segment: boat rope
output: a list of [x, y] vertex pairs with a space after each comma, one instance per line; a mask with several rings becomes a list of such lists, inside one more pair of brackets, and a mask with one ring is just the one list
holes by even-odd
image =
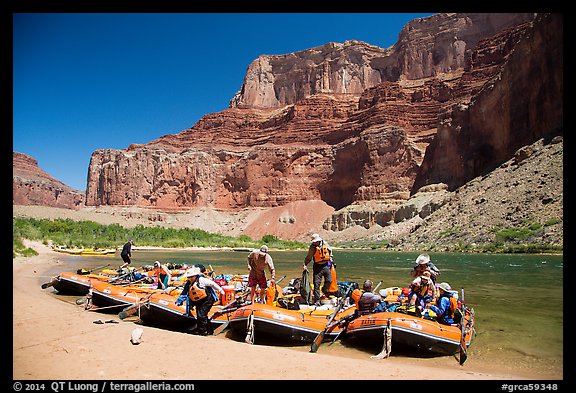
[[392, 329], [391, 322], [392, 318], [388, 318], [387, 323], [383, 330], [383, 334], [384, 338], [383, 347], [380, 353], [370, 357], [372, 358], [383, 359], [389, 357], [391, 352], [392, 341]]
[[247, 334], [245, 340], [245, 342], [252, 345], [254, 342], [254, 311], [252, 311], [247, 321]]

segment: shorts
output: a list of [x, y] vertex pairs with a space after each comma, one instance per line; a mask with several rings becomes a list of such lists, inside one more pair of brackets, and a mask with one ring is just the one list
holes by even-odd
[[129, 256], [125, 254], [121, 254], [122, 260], [126, 263], [130, 264], [131, 262], [131, 260]]
[[261, 289], [267, 288], [267, 281], [266, 276], [258, 277], [254, 275], [249, 275], [248, 280], [248, 286], [250, 287], [254, 287], [258, 284]]

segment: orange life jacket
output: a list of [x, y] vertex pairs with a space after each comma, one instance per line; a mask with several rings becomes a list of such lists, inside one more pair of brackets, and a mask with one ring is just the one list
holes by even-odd
[[450, 301], [450, 314], [449, 314], [451, 318], [454, 318], [455, 312], [458, 306], [458, 303], [455, 297], [453, 296], [451, 296], [449, 297]]
[[188, 293], [190, 300], [194, 301], [198, 301], [203, 299], [207, 297], [207, 293], [205, 289], [200, 288], [197, 286], [197, 282], [193, 283], [195, 284], [190, 285]]
[[322, 245], [316, 247], [315, 253], [313, 258], [315, 263], [324, 263], [329, 261], [330, 259], [330, 252], [327, 245], [328, 244], [322, 243]]
[[278, 298], [282, 296], [282, 289], [281, 287], [277, 285], [272, 285], [274, 286], [268, 286], [266, 289], [266, 304], [270, 305], [274, 305], [276, 301], [277, 302]]
[[338, 286], [336, 274], [336, 270], [333, 264], [331, 267], [331, 271], [332, 281], [330, 286], [328, 290], [328, 292], [333, 293], [338, 292], [339, 289]]
[[358, 304], [358, 302], [364, 291], [357, 288], [353, 290], [350, 296], [354, 301], [356, 304], [357, 306]]

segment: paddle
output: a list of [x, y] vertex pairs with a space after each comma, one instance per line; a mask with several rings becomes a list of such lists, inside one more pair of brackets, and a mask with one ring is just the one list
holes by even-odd
[[[42, 289], [45, 289], [49, 287], [53, 286], [53, 281], [54, 281], [56, 277], [54, 277], [51, 281], [43, 284], [41, 286]], [[110, 264], [109, 262], [108, 264], [98, 267], [88, 270], [88, 273], [90, 273], [95, 270], [102, 269], [111, 265]]]
[[330, 325], [338, 313], [342, 308], [352, 288], [352, 285], [349, 285], [347, 290], [345, 294], [342, 298], [340, 302], [330, 317], [326, 326], [316, 337], [312, 343], [310, 351], [316, 353], [323, 340], [326, 332], [329, 329]]
[[464, 288], [461, 288], [462, 297], [461, 301], [462, 309], [461, 332], [461, 336], [459, 348], [460, 350], [459, 365], [463, 365], [467, 358], [466, 338], [466, 322], [465, 318], [466, 314], [466, 308], [464, 294]]
[[89, 273], [92, 273], [93, 271], [102, 269], [106, 267], [110, 266], [110, 263], [107, 264], [99, 267], [93, 268], [88, 270]]
[[120, 312], [118, 314], [119, 319], [123, 320], [130, 316], [134, 315], [145, 302], [149, 301], [150, 297], [155, 293], [150, 293], [150, 294], [136, 302], [136, 303], [125, 308]]
[[127, 307], [120, 312], [118, 314], [119, 319], [123, 320], [135, 314], [138, 310], [140, 306], [139, 304], [135, 304]]
[[40, 288], [45, 289], [49, 287], [53, 286], [53, 281], [51, 281], [46, 283], [45, 283], [40, 286], [42, 287]]
[[330, 344], [331, 345], [337, 340], [342, 333], [346, 331], [348, 325], [352, 320], [356, 318], [356, 314], [352, 314], [339, 320], [333, 325], [341, 325], [343, 326], [336, 336], [334, 338]]

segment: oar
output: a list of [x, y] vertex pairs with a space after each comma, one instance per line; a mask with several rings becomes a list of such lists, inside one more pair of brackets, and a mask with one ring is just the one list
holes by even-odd
[[342, 325], [341, 329], [338, 333], [334, 338], [330, 344], [331, 345], [338, 339], [340, 335], [346, 331], [349, 324], [356, 316], [355, 314], [352, 314], [339, 320], [337, 322], [335, 325]]
[[150, 294], [136, 302], [136, 303], [125, 308], [120, 312], [118, 314], [119, 319], [123, 320], [130, 316], [134, 315], [139, 310], [142, 305], [149, 301], [150, 297], [155, 293], [150, 293]]
[[[143, 268], [144, 267], [141, 267], [139, 268], [119, 276], [109, 281], [110, 284], [114, 284], [123, 279], [137, 272]], [[145, 278], [147, 278], [146, 276]]]
[[93, 271], [102, 269], [111, 265], [110, 264], [109, 262], [108, 264], [98, 267], [91, 269], [88, 270], [90, 274], [91, 273], [93, 272]]
[[352, 285], [349, 285], [347, 290], [345, 294], [331, 316], [330, 317], [326, 326], [317, 336], [314, 340], [311, 345], [311, 352], [316, 353], [323, 340], [326, 332], [330, 326], [335, 317], [342, 308], [352, 288]]
[[55, 276], [50, 282], [43, 283], [41, 286], [42, 289], [45, 289], [49, 287], [53, 286], [53, 280], [57, 279], [56, 278]]
[[465, 318], [466, 314], [466, 308], [464, 294], [464, 288], [461, 288], [462, 297], [461, 301], [462, 309], [461, 328], [460, 350], [459, 365], [463, 365], [467, 358], [466, 337], [466, 322]]
[[376, 293], [376, 292], [382, 283], [382, 280], [380, 281], [379, 282], [372, 292], [375, 293]]
[[[85, 308], [85, 310], [90, 311], [94, 311], [98, 312], [98, 311], [107, 309], [116, 308], [122, 307], [122, 305], [112, 305], [112, 306], [94, 307]], [[130, 307], [132, 306], [127, 306]]]

